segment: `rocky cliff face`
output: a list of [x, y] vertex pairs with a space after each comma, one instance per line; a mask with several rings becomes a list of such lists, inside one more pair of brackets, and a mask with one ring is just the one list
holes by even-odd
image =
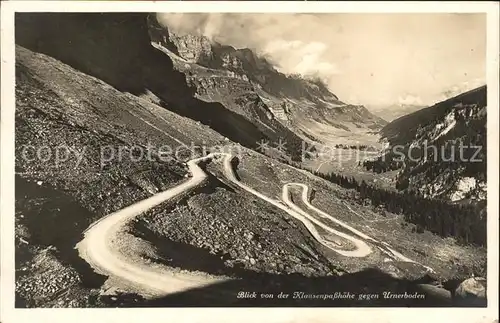
[[214, 42], [203, 36], [187, 35], [177, 35], [165, 27], [159, 25], [155, 19], [150, 18], [148, 22], [153, 46], [168, 55], [174, 63], [175, 68], [185, 74], [188, 83], [196, 89], [196, 95], [202, 100], [212, 102], [221, 102], [226, 108], [252, 120], [263, 132], [277, 128], [289, 128], [294, 132], [308, 133], [316, 124], [309, 122], [313, 120], [348, 132], [363, 130], [368, 132], [380, 129], [386, 122], [370, 113], [365, 107], [346, 104], [340, 101], [321, 80], [305, 78], [299, 75], [286, 75], [278, 71], [269, 61], [247, 48], [240, 49]]
[[212, 44], [206, 36], [190, 35], [178, 35], [169, 30], [168, 27], [163, 27], [158, 25], [154, 18], [150, 18], [148, 21], [151, 31], [150, 32], [152, 42], [176, 55], [183, 61], [200, 65], [200, 66], [217, 70], [223, 70], [240, 75], [250, 82], [258, 84], [272, 94], [281, 95], [285, 93], [297, 98], [308, 97], [309, 99], [320, 98], [324, 99], [327, 98], [337, 100], [337, 97], [333, 94], [319, 81], [306, 80], [298, 76], [288, 76], [278, 72], [271, 63], [264, 58], [258, 56], [251, 50], [247, 48], [240, 49], [214, 42]]
[[160, 45], [171, 51], [187, 62], [205, 64], [213, 59], [212, 46], [208, 37], [187, 34], [185, 35], [180, 35], [173, 33], [159, 25], [154, 15], [148, 15], [147, 20], [147, 24], [151, 41]]
[[272, 95], [279, 97], [285, 96], [297, 99], [306, 99], [316, 102], [320, 99], [339, 103], [337, 96], [330, 92], [324, 83], [319, 80], [309, 79], [305, 79], [297, 75], [286, 75], [277, 71], [272, 64], [262, 57], [257, 56], [253, 51], [247, 48], [240, 49], [236, 49], [230, 46], [215, 43], [212, 48], [214, 55], [214, 60], [210, 63], [210, 67], [227, 69], [239, 74], [246, 75], [251, 82], [258, 84], [260, 88]]

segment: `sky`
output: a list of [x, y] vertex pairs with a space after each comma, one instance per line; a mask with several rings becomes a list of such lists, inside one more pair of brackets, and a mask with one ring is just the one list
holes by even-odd
[[360, 13], [324, 14], [275, 14], [200, 13], [192, 14], [158, 14], [160, 22], [167, 25], [176, 32], [202, 34], [218, 42], [239, 48], [248, 47], [267, 57], [284, 73], [296, 73], [319, 76], [327, 83], [331, 91], [345, 102], [370, 106], [381, 106], [399, 104], [429, 105], [486, 83], [486, 16], [482, 14], [422, 13], [364, 14]]

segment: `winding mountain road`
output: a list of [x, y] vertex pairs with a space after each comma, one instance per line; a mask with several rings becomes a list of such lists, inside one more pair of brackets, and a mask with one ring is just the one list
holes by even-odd
[[[289, 196], [288, 189], [291, 186], [296, 186], [302, 189], [302, 200], [307, 207], [313, 211], [351, 232], [360, 238], [370, 242], [375, 245], [384, 253], [392, 259], [395, 260], [411, 263], [417, 263], [411, 259], [394, 250], [385, 242], [381, 242], [369, 236], [350, 226], [344, 222], [337, 219], [317, 208], [310, 203], [309, 196], [309, 188], [307, 185], [300, 183], [288, 183], [283, 186], [283, 198], [289, 206], [306, 215], [308, 214], [292, 203], [287, 197]], [[307, 217], [317, 224], [323, 227], [325, 225], [309, 216]], [[433, 269], [419, 263], [417, 264], [421, 265], [429, 271], [433, 273]], [[349, 240], [353, 243], [353, 237], [347, 235]], [[357, 244], [358, 248], [364, 248], [363, 245]], [[344, 237], [344, 232], [340, 236]], [[354, 212], [350, 207], [347, 208]], [[361, 242], [366, 245], [362, 240]]]
[[[381, 248], [382, 244], [344, 223], [327, 214], [311, 205], [308, 199], [308, 188], [305, 184], [295, 183], [286, 184], [283, 188], [282, 196], [283, 202], [269, 197], [240, 182], [235, 175], [231, 163], [233, 156], [226, 153], [213, 153], [206, 156], [188, 161], [187, 165], [192, 175], [190, 179], [172, 188], [105, 216], [92, 224], [84, 233], [84, 237], [76, 246], [81, 257], [89, 263], [96, 272], [118, 279], [129, 286], [133, 286], [146, 294], [157, 296], [165, 295], [211, 284], [221, 280], [187, 273], [174, 273], [159, 267], [133, 262], [113, 247], [112, 242], [124, 225], [135, 217], [156, 206], [173, 198], [186, 193], [200, 185], [208, 178], [206, 173], [200, 168], [199, 163], [223, 156], [223, 168], [224, 176], [235, 185], [286, 212], [303, 223], [315, 239], [324, 246], [344, 256], [351, 257], [365, 257], [371, 253], [372, 249], [365, 241], [376, 242], [380, 250], [384, 249], [402, 261], [414, 262], [387, 247]], [[302, 188], [302, 200], [308, 208], [320, 214], [353, 233], [356, 237], [334, 229], [316, 219], [293, 203], [290, 198], [289, 187], [297, 186]], [[331, 242], [324, 239], [318, 232], [315, 225], [348, 241], [354, 246], [355, 250], [343, 250]]]

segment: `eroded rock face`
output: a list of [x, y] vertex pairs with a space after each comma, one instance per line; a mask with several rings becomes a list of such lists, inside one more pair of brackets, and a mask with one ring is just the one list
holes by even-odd
[[212, 91], [220, 91], [224, 89], [228, 91], [232, 91], [233, 94], [239, 94], [253, 91], [252, 85], [248, 82], [246, 82], [240, 78], [233, 76], [223, 77], [213, 76], [209, 77], [195, 76], [187, 76], [186, 79], [188, 83], [196, 88], [198, 94], [206, 94]]
[[[480, 147], [486, 147], [487, 121], [487, 87], [483, 86], [396, 119], [382, 129], [380, 133], [385, 140], [390, 143], [389, 151], [397, 145], [406, 147], [405, 151], [412, 150], [412, 158], [407, 158], [397, 179], [396, 186], [399, 190], [414, 191], [425, 197], [436, 198], [456, 202], [470, 202], [485, 206], [486, 192], [486, 163], [487, 151]], [[448, 163], [448, 156], [456, 156], [453, 163]], [[397, 168], [394, 163], [383, 167]], [[426, 149], [431, 146], [437, 149]]]

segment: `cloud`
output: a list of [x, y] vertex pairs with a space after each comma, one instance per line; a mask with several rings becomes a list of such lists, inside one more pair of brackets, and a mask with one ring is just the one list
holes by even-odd
[[408, 94], [404, 96], [400, 96], [398, 99], [398, 103], [402, 105], [423, 105], [423, 102], [421, 98], [420, 97], [409, 94]]

